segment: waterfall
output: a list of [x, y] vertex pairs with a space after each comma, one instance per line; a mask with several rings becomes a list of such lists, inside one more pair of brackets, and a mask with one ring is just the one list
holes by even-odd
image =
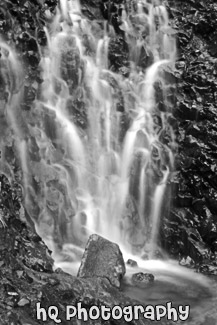
[[[25, 199], [25, 209], [34, 220], [38, 231], [58, 255], [70, 246], [73, 250], [73, 256], [76, 261], [90, 234], [97, 233], [119, 244], [126, 251], [140, 255], [147, 251], [153, 255], [158, 246], [158, 237], [160, 222], [169, 200], [167, 196], [170, 176], [173, 169], [174, 154], [173, 150], [174, 136], [173, 131], [168, 122], [168, 118], [171, 114], [171, 107], [168, 103], [168, 92], [171, 85], [165, 76], [165, 71], [171, 71], [175, 62], [176, 49], [175, 40], [170, 28], [167, 11], [161, 2], [140, 0], [132, 8], [129, 0], [121, 7], [120, 26], [124, 41], [129, 50], [129, 63], [128, 72], [124, 74], [111, 68], [109, 54], [112, 49], [110, 45], [116, 34], [113, 27], [104, 21], [104, 30], [86, 18], [82, 13], [79, 0], [61, 0], [51, 24], [45, 28], [47, 46], [40, 49], [41, 55], [40, 65], [42, 82], [31, 113], [25, 113], [18, 107], [23, 91], [22, 84], [17, 88], [17, 67], [20, 66], [14, 50], [1, 41], [0, 46], [2, 51], [9, 54], [4, 56], [10, 78], [14, 78], [14, 87], [11, 83], [10, 96], [6, 105], [7, 121], [14, 135], [15, 145], [23, 175], [23, 184]], [[33, 160], [31, 153], [34, 147], [38, 149]], [[146, 66], [140, 64], [142, 56], [146, 58]], [[167, 142], [162, 136], [167, 133]], [[160, 91], [162, 109], [159, 104]]]

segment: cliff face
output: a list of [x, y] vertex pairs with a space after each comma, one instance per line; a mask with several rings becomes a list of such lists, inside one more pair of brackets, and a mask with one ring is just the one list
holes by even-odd
[[173, 198], [173, 207], [170, 218], [166, 219], [162, 227], [163, 246], [174, 255], [190, 256], [195, 263], [205, 263], [213, 259], [213, 266], [200, 266], [201, 271], [216, 272], [217, 234], [217, 192], [216, 156], [217, 140], [217, 109], [216, 104], [217, 96], [217, 49], [216, 45], [217, 39], [216, 29], [217, 25], [217, 4], [213, 1], [195, 1], [168, 1], [167, 5], [170, 15], [172, 27], [177, 31], [178, 55], [175, 74], [177, 87], [176, 105], [174, 109], [174, 116], [177, 121], [177, 139], [179, 150], [176, 160], [176, 174], [173, 183], [176, 194]]

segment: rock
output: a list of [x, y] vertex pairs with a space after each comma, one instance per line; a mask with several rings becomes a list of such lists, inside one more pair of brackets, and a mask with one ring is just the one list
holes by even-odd
[[108, 56], [110, 64], [110, 69], [115, 72], [119, 72], [126, 76], [129, 74], [129, 69], [128, 71], [129, 65], [128, 58], [129, 54], [128, 53], [129, 51], [128, 46], [125, 40], [120, 36], [118, 37], [112, 38], [109, 43], [109, 51]]
[[201, 263], [209, 258], [209, 251], [207, 246], [203, 241], [199, 233], [196, 229], [190, 228], [185, 228], [187, 229], [183, 229], [183, 233], [184, 251], [189, 253], [187, 254], [192, 258], [195, 263]]
[[190, 268], [192, 268], [196, 265], [195, 264], [191, 257], [188, 256], [187, 258], [183, 258], [179, 263], [182, 267], [183, 266]]
[[88, 125], [88, 120], [87, 116], [85, 99], [77, 92], [76, 94], [76, 98], [75, 99], [71, 98], [68, 99], [66, 104], [66, 108], [69, 113], [69, 114], [73, 116], [73, 121], [75, 121], [74, 123], [80, 127], [81, 128], [86, 129]]
[[131, 280], [132, 280], [132, 284], [134, 284], [134, 285], [139, 287], [144, 286], [145, 286], [150, 283], [153, 283], [154, 281], [154, 275], [153, 275], [149, 273], [145, 273], [139, 272], [140, 273], [133, 274]]
[[209, 265], [202, 265], [199, 267], [199, 271], [202, 273], [212, 275], [217, 276], [217, 266]]
[[90, 237], [86, 246], [85, 250], [78, 273], [78, 277], [83, 278], [87, 278], [98, 277], [107, 278], [113, 286], [119, 288], [121, 284], [121, 280], [126, 272], [125, 266], [122, 254], [117, 244], [111, 242], [104, 238], [94, 234]]
[[54, 286], [59, 284], [59, 281], [56, 279], [52, 277], [52, 278], [49, 279], [48, 282], [51, 286]]
[[18, 303], [17, 305], [20, 307], [23, 307], [30, 304], [30, 301], [28, 299], [24, 298], [22, 298]]
[[175, 203], [177, 207], [187, 207], [192, 206], [192, 196], [189, 194], [185, 192], [184, 194], [181, 193], [177, 195]]
[[19, 270], [16, 272], [19, 279], [20, 278], [23, 276], [24, 272], [25, 271], [19, 271]]
[[[161, 223], [161, 240], [164, 248], [175, 257], [179, 255], [185, 259], [188, 255], [194, 262], [206, 264], [212, 263], [211, 254], [216, 251], [216, 230], [217, 224], [213, 217], [207, 214], [208, 209], [214, 217], [217, 213], [216, 194], [216, 169], [215, 165], [217, 144], [216, 131], [217, 114], [216, 109], [216, 22], [217, 14], [215, 1], [178, 1], [174, 7], [174, 0], [167, 0], [167, 6], [170, 13], [171, 25], [176, 31], [179, 53], [174, 73], [178, 87], [175, 97], [176, 107], [173, 111], [173, 116], [176, 120], [177, 138], [179, 152], [176, 157], [176, 167], [178, 174], [177, 185], [172, 194], [173, 198], [173, 207], [171, 212]], [[186, 13], [184, 18], [182, 12]]]
[[128, 259], [126, 264], [132, 267], [137, 267], [138, 266], [137, 262], [131, 259]]

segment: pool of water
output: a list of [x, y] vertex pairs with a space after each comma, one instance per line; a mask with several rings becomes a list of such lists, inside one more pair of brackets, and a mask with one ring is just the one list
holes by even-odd
[[[146, 306], [166, 305], [168, 302], [172, 302], [173, 307], [190, 305], [190, 314], [188, 320], [184, 321], [178, 321], [177, 324], [202, 325], [217, 325], [217, 277], [207, 277], [189, 270], [189, 276], [182, 277], [180, 274], [155, 271], [155, 281], [146, 285], [136, 287], [131, 281], [131, 276], [132, 270], [128, 270], [127, 275], [124, 280], [122, 289], [125, 294], [131, 298], [135, 299], [141, 303], [141, 305]], [[188, 270], [185, 270], [187, 276]], [[161, 322], [157, 321], [156, 324]], [[139, 271], [143, 271], [140, 268]]]
[[[217, 325], [217, 277], [208, 277], [187, 268], [179, 265], [177, 261], [171, 260], [144, 260], [138, 257], [133, 256], [122, 249], [123, 255], [125, 261], [132, 259], [136, 261], [138, 266], [134, 267], [127, 266], [126, 273], [124, 277], [121, 290], [127, 296], [138, 301], [142, 306], [153, 305], [166, 305], [166, 303], [171, 302], [173, 307], [190, 305], [190, 315], [187, 321], [179, 321], [173, 324], [206, 325]], [[55, 261], [55, 268], [60, 267], [66, 272], [72, 275], [76, 276], [80, 265], [81, 258], [83, 254], [83, 249], [76, 249], [73, 245], [69, 245], [63, 254], [53, 256]], [[153, 282], [143, 286], [141, 285], [137, 286], [131, 281], [132, 275], [139, 272], [148, 273], [153, 274], [155, 278]], [[165, 324], [165, 322], [155, 321], [152, 325], [159, 324]], [[51, 248], [52, 249], [51, 243], [49, 243]]]

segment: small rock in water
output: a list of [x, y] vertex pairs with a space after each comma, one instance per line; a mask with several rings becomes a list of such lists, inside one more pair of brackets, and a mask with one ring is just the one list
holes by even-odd
[[133, 274], [131, 280], [132, 278], [132, 283], [136, 286], [140, 286], [149, 284], [150, 283], [154, 282], [154, 275], [153, 275], [149, 273], [146, 273], [141, 272]]
[[91, 235], [86, 246], [85, 250], [78, 273], [78, 277], [84, 278], [99, 277], [103, 277], [108, 279], [112, 285], [118, 288], [120, 287], [120, 282], [124, 275], [126, 271], [125, 265], [122, 254], [120, 250], [118, 245], [98, 235], [94, 234], [95, 235]]
[[128, 259], [127, 261], [127, 265], [131, 266], [132, 267], [137, 267], [138, 266], [137, 262], [131, 259]]
[[179, 263], [181, 266], [190, 267], [188, 268], [192, 268], [196, 265], [195, 264], [191, 257], [188, 256], [187, 258], [183, 258]]

